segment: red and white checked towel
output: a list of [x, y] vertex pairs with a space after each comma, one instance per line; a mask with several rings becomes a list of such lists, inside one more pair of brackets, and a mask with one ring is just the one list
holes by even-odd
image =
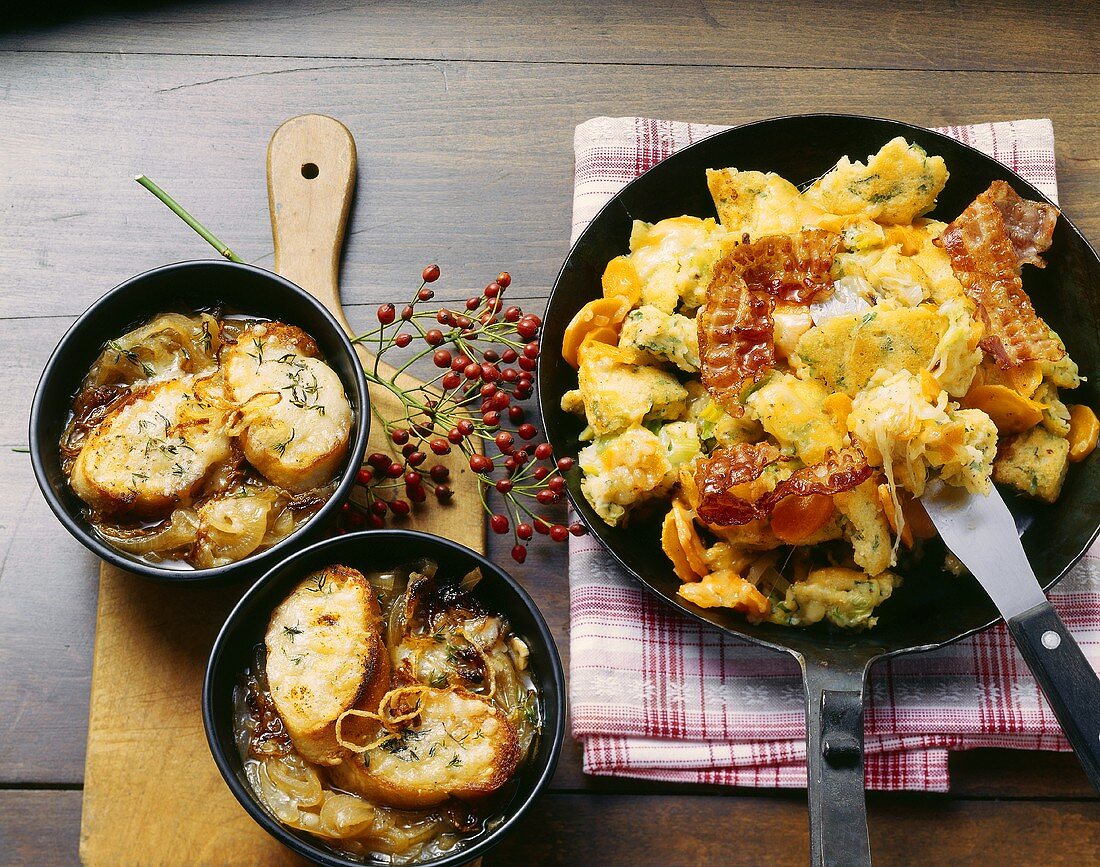
[[[756, 647], [677, 614], [617, 568], [595, 540], [587, 536], [570, 540], [571, 698], [574, 736], [583, 742], [585, 772], [662, 780], [750, 786], [805, 787], [804, 700], [798, 668], [789, 655]], [[866, 782], [871, 789], [947, 791], [947, 751], [984, 747], [1068, 750], [1057, 722], [1002, 626], [942, 649], [877, 663], [872, 670], [866, 716]], [[630, 180], [676, 150], [725, 128], [637, 118], [596, 118], [576, 127], [573, 240], [606, 201]], [[1005, 163], [1056, 201], [1053, 127], [1049, 120], [1021, 120], [940, 130]], [[1100, 668], [1100, 544], [1049, 596], [1094, 668]]]

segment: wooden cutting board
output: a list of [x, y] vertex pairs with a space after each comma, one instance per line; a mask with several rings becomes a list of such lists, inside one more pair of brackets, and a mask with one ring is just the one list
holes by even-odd
[[[201, 685], [209, 650], [224, 619], [248, 586], [241, 584], [211, 588], [153, 584], [106, 564], [101, 565], [80, 846], [81, 861], [93, 865], [181, 864], [204, 865], [304, 863], [258, 827], [229, 793], [209, 753], [201, 719]], [[351, 332], [341, 309], [338, 285], [340, 255], [356, 179], [356, 148], [350, 132], [334, 118], [308, 114], [288, 120], [273, 134], [268, 151], [268, 189], [275, 247], [275, 270], [316, 295]], [[473, 475], [460, 459], [450, 461], [455, 499], [449, 508], [432, 503], [400, 524], [446, 536], [479, 551], [485, 550], [485, 528]], [[396, 399], [389, 391], [371, 388], [375, 408], [386, 415]], [[369, 450], [387, 451], [388, 442], [375, 418]], [[365, 364], [374, 360], [361, 350]]]

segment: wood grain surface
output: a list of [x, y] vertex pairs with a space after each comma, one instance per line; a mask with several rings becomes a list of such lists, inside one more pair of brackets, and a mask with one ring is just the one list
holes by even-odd
[[1038, 5], [1032, 0], [965, 0], [887, 4], [876, 0], [784, 3], [780, 11], [770, 0], [648, 0], [643, 4], [620, 0], [595, 3], [578, 0], [485, 2], [481, 0], [425, 4], [414, 0], [386, 3], [350, 3], [345, 0], [274, 4], [253, 0], [195, 4], [183, 17], [174, 3], [93, 2], [91, 14], [63, 29], [34, 27], [4, 39], [3, 47], [38, 50], [189, 54], [302, 56], [340, 59], [366, 56], [409, 59], [684, 65], [837, 68], [959, 69], [1095, 72], [1100, 62], [1092, 4], [1079, 0]]
[[[378, 303], [411, 294], [424, 263], [441, 263], [440, 298], [459, 300], [507, 267], [518, 304], [538, 310], [569, 247], [573, 126], [591, 116], [643, 114], [724, 124], [813, 109], [864, 112], [932, 125], [1024, 117], [1053, 118], [1062, 206], [1094, 244], [1100, 241], [1100, 9], [1086, 3], [974, 2], [896, 4], [787, 2], [605, 4], [493, 2], [354, 4], [341, 0], [274, 4], [233, 0], [221, 3], [94, 3], [87, 12], [0, 33], [0, 342], [6, 351], [0, 374], [6, 409], [0, 420], [0, 863], [72, 863], [76, 857], [96, 600], [95, 559], [59, 529], [35, 488], [23, 446], [31, 395], [47, 356], [73, 318], [105, 290], [142, 269], [210, 252], [129, 177], [141, 170], [160, 182], [250, 262], [273, 266], [263, 171], [267, 136], [286, 117], [313, 111], [341, 118], [356, 137], [361, 163], [340, 281], [349, 320], [363, 330]], [[583, 776], [577, 744], [567, 740], [551, 794], [490, 863], [805, 863], [805, 795], [677, 786]], [[1090, 863], [1099, 860], [1100, 807], [1071, 756], [984, 750], [953, 756], [951, 797], [871, 797], [872, 837], [877, 863], [981, 863]], [[564, 549], [544, 546], [521, 567], [507, 560], [508, 539], [489, 537], [490, 552], [532, 590], [568, 660], [568, 601]]]
[[[606, 865], [635, 865], [641, 867], [805, 864], [809, 853], [804, 803], [801, 798], [773, 794], [714, 797], [685, 793], [675, 795], [555, 793], [549, 794], [522, 827], [483, 860], [484, 867]], [[985, 801], [875, 794], [869, 795], [869, 823], [875, 862], [880, 867], [957, 867], [961, 864], [1010, 864], [1014, 867], [1080, 867], [1100, 862], [1100, 832], [1094, 804], [1078, 801]], [[72, 863], [80, 814], [80, 792], [0, 792], [0, 844], [15, 864]], [[181, 863], [168, 856], [147, 858], [143, 863]]]

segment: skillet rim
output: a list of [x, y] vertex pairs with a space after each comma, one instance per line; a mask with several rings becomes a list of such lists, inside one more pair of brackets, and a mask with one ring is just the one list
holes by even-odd
[[[986, 623], [971, 627], [944, 640], [890, 648], [864, 640], [874, 635], [873, 631], [845, 633], [851, 644], [842, 647], [822, 641], [822, 632], [810, 629], [795, 630], [791, 637], [802, 636], [805, 640], [782, 643], [741, 631], [739, 623], [727, 624], [717, 623], [698, 610], [666, 594], [628, 565], [616, 549], [591, 524], [579, 502], [573, 485], [566, 484], [566, 492], [572, 509], [588, 528], [589, 532], [629, 576], [660, 602], [700, 623], [754, 644], [789, 653], [802, 660], [810, 656], [811, 649], [828, 658], [842, 656], [861, 660], [865, 670], [873, 661], [908, 653], [928, 651], [954, 643], [1005, 621], [999, 613]], [[550, 321], [550, 313], [563, 290], [563, 277], [590, 233], [606, 212], [620, 204], [621, 200], [656, 168], [720, 137], [758, 127], [794, 121], [861, 121], [884, 125], [900, 135], [906, 132], [937, 138], [971, 152], [981, 161], [994, 163], [1039, 200], [1059, 208], [1059, 221], [1083, 244], [1083, 248], [1100, 266], [1100, 256], [1076, 225], [1054, 201], [1011, 168], [969, 144], [946, 135], [938, 130], [880, 116], [833, 112], [811, 112], [775, 116], [734, 125], [691, 143], [661, 160], [623, 186], [598, 210], [572, 244], [556, 276], [546, 304], [544, 319]], [[1099, 515], [1086, 539], [1049, 581], [1039, 584], [1045, 594], [1077, 565], [1100, 535]], [[547, 423], [546, 403], [561, 396], [548, 394], [544, 371], [551, 363], [545, 353], [540, 353], [538, 372], [538, 406], [551, 446], [558, 437], [558, 430]], [[553, 364], [564, 364], [559, 354], [555, 354]]]

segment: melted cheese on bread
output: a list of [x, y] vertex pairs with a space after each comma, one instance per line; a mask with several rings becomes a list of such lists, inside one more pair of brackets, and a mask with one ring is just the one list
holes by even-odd
[[200, 395], [210, 381], [186, 377], [140, 388], [108, 416], [88, 438], [73, 465], [70, 482], [80, 499], [106, 514], [124, 513], [142, 517], [158, 517], [194, 494], [216, 464], [230, 457], [231, 443], [226, 431], [226, 409]]
[[228, 398], [242, 405], [259, 395], [278, 395], [278, 402], [264, 407], [262, 399], [248, 415], [249, 422], [239, 439], [248, 461], [268, 479], [290, 491], [299, 492], [320, 486], [331, 480], [346, 455], [353, 418], [352, 410], [338, 375], [318, 358], [315, 342], [297, 327], [276, 323], [260, 323], [242, 333], [237, 342], [222, 357]]
[[478, 696], [460, 689], [429, 689], [420, 698], [419, 723], [358, 757], [352, 757], [329, 770], [331, 777], [338, 786], [357, 793], [375, 802], [406, 809], [421, 809], [438, 804], [450, 797], [473, 798], [490, 794], [510, 778], [518, 765], [519, 753], [516, 730], [496, 707]]
[[368, 709], [376, 711], [389, 679], [388, 655], [381, 640], [379, 607], [371, 585], [359, 571], [343, 566], [334, 566], [303, 579], [272, 614], [264, 641], [267, 649], [266, 668], [271, 695], [294, 746], [304, 758], [324, 765], [341, 762], [344, 752], [336, 741], [335, 728], [338, 717], [373, 693], [377, 695]]

